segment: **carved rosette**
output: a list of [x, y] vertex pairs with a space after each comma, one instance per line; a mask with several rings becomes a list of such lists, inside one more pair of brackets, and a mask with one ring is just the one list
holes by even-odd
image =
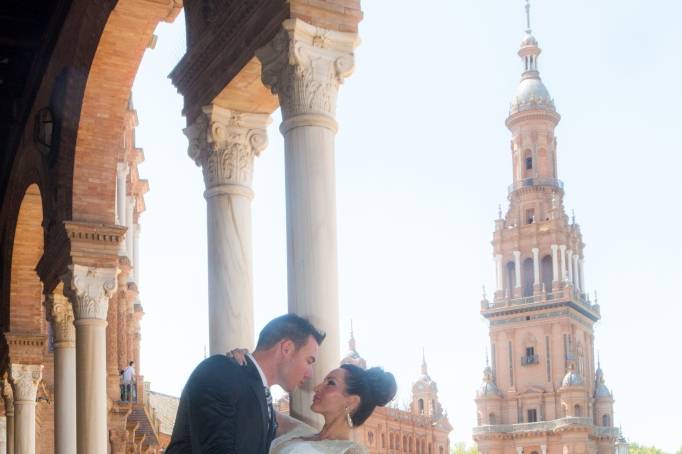
[[336, 101], [339, 84], [352, 73], [355, 65], [353, 51], [360, 41], [356, 33], [344, 33], [320, 28], [309, 24], [299, 19], [289, 19], [283, 22], [283, 30], [267, 45], [255, 52], [262, 65], [262, 80], [279, 98], [283, 119], [287, 120], [298, 115], [309, 114], [320, 114], [335, 119]]
[[11, 364], [10, 375], [10, 379], [13, 385], [14, 398], [15, 402], [29, 402], [35, 404], [38, 386], [42, 378], [43, 365]]
[[271, 120], [268, 114], [244, 113], [228, 109], [215, 105], [203, 106], [202, 112], [195, 122], [183, 130], [189, 141], [188, 154], [202, 169], [207, 190], [219, 186], [240, 186], [250, 190], [252, 181], [254, 157], [259, 155], [267, 146], [267, 138], [266, 129]]
[[54, 293], [48, 297], [51, 302], [51, 314], [54, 330], [55, 339], [56, 343], [71, 343], [75, 342], [75, 335], [74, 316], [72, 306], [68, 299], [60, 293]]
[[70, 266], [71, 276], [71, 289], [74, 295], [72, 299], [74, 316], [76, 320], [94, 319], [103, 320], [107, 319], [108, 306], [112, 293], [116, 290], [117, 284], [117, 276], [118, 270], [115, 268], [98, 268], [79, 265], [75, 264]]

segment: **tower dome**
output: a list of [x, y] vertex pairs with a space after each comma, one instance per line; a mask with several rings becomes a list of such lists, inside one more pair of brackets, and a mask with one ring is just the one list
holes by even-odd
[[502, 395], [494, 382], [492, 370], [489, 365], [486, 365], [483, 372], [483, 382], [477, 393], [477, 397], [496, 396]]
[[342, 359], [340, 363], [341, 365], [346, 364], [352, 364], [362, 368], [362, 369], [366, 369], [367, 365], [365, 359], [360, 356], [356, 349], [356, 344], [353, 331], [352, 322], [351, 320], [351, 330], [349, 342], [349, 349]]
[[594, 397], [597, 398], [604, 398], [608, 397], [608, 398], [612, 397], [611, 392], [605, 384], [604, 373], [599, 365], [595, 373], [595, 381], [596, 381]]
[[538, 46], [538, 42], [532, 33], [530, 25], [529, 3], [526, 4], [527, 22], [527, 29], [521, 42], [518, 54], [524, 62], [524, 69], [521, 80], [514, 96], [512, 99], [510, 109], [510, 115], [520, 112], [530, 110], [541, 110], [550, 111], [556, 114], [554, 103], [548, 91], [540, 77], [538, 69], [538, 60], [541, 50]]

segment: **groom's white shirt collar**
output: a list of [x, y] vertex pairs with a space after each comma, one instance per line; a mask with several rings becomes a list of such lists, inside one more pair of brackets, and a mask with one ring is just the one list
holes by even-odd
[[264, 387], [269, 388], [269, 385], [267, 379], [260, 366], [256, 360], [252, 355], [251, 353], [249, 353], [245, 354], [249, 357], [254, 364], [261, 378]]

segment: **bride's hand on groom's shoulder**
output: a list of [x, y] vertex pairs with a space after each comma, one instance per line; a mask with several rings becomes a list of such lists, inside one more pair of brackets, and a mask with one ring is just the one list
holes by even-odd
[[242, 366], [246, 365], [246, 356], [250, 351], [247, 349], [240, 348], [236, 348], [226, 353], [226, 355], [229, 359], [233, 361], [239, 365]]

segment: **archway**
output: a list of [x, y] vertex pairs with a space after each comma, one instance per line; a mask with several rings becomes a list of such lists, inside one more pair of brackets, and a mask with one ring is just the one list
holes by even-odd
[[549, 255], [547, 255], [542, 258], [541, 263], [541, 278], [543, 286], [543, 290], [546, 292], [552, 292], [553, 272], [553, 268], [552, 257]]
[[528, 297], [533, 295], [534, 283], [534, 268], [533, 259], [529, 258], [526, 258], [523, 263], [522, 275], [523, 289], [523, 296]]

